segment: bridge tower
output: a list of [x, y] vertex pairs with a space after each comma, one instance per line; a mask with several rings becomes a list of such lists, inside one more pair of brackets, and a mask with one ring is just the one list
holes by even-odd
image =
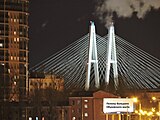
[[117, 62], [116, 50], [115, 35], [113, 22], [109, 25], [108, 30], [108, 41], [107, 54], [106, 69], [105, 78], [105, 82], [108, 86], [109, 82], [110, 74], [111, 66], [112, 64], [113, 70], [114, 83], [116, 90], [118, 86], [118, 77]]
[[91, 73], [90, 74], [91, 68], [91, 64], [93, 63], [95, 78], [95, 85], [98, 89], [99, 85], [99, 78], [98, 63], [97, 51], [96, 40], [96, 35], [94, 22], [91, 21], [90, 29], [89, 38], [89, 46], [88, 59], [87, 68], [87, 72], [85, 86], [85, 90], [88, 90], [90, 85], [90, 75]]

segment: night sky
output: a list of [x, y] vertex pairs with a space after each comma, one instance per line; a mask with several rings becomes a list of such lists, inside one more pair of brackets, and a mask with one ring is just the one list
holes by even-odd
[[[31, 67], [37, 64], [46, 58], [62, 49], [83, 36], [88, 33], [89, 29], [90, 20], [94, 21], [96, 26], [96, 30], [97, 34], [103, 36], [107, 34], [107, 30], [102, 22], [98, 18], [95, 14], [95, 7], [97, 4], [96, 0], [30, 0], [29, 13], [30, 13], [29, 20], [29, 27], [30, 25], [29, 34], [29, 40], [30, 38], [29, 45], [29, 62]], [[159, 59], [160, 59], [160, 10], [152, 10], [142, 19], [138, 19], [135, 14], [130, 18], [118, 18], [116, 14], [113, 16], [115, 27], [116, 34], [145, 51]]]

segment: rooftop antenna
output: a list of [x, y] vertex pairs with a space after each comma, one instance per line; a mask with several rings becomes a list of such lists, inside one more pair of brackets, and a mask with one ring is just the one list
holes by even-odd
[[99, 78], [98, 63], [97, 51], [96, 40], [96, 35], [94, 22], [90, 21], [91, 25], [90, 26], [89, 41], [89, 48], [88, 57], [87, 70], [86, 81], [85, 86], [85, 90], [88, 90], [90, 86], [90, 75], [91, 73], [90, 74], [91, 68], [91, 64], [93, 63], [95, 78], [95, 85], [98, 89], [99, 85]]
[[115, 88], [116, 90], [118, 87], [118, 76], [117, 63], [116, 48], [115, 37], [114, 26], [113, 22], [110, 22], [109, 26], [108, 27], [108, 42], [107, 55], [106, 70], [105, 76], [106, 74], [105, 80], [105, 84], [106, 82], [108, 86], [109, 83], [110, 73], [111, 67], [111, 63], [113, 68], [113, 73]]

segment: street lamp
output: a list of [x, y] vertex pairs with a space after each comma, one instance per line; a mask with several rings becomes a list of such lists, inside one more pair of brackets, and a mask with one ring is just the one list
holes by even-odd
[[132, 99], [134, 103], [137, 103], [138, 101], [137, 97], [133, 97]]
[[[141, 110], [141, 104], [137, 97], [134, 97], [132, 99], [134, 103], [138, 103], [138, 109], [140, 109], [137, 111], [137, 110], [135, 110], [135, 113], [138, 113], [139, 116], [139, 120], [143, 119], [141, 118], [142, 110]], [[139, 111], [139, 112], [138, 112]]]
[[156, 101], [156, 97], [153, 96], [152, 99], [154, 101]]

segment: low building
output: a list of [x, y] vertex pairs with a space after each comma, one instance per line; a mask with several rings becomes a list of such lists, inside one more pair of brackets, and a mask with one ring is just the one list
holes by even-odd
[[47, 74], [49, 75], [45, 75], [44, 77], [37, 77], [29, 78], [29, 92], [30, 94], [34, 93], [34, 90], [37, 89], [46, 89], [48, 88], [59, 91], [63, 91], [64, 87], [64, 80], [63, 78], [59, 76], [53, 75]]
[[[129, 120], [147, 119], [145, 118], [153, 120], [158, 119], [160, 115], [159, 110], [160, 110], [159, 106], [160, 102], [159, 104], [160, 98], [159, 100], [160, 92], [158, 91], [140, 91], [133, 93], [134, 92], [124, 93], [122, 97], [106, 92], [107, 91], [98, 90], [100, 91], [92, 92], [87, 91], [81, 92], [76, 92], [69, 97], [69, 103], [67, 108], [67, 106], [63, 106], [59, 107], [58, 112], [59, 120], [124, 120], [131, 119]], [[121, 99], [128, 102], [128, 100], [131, 100], [133, 105], [131, 108], [132, 108], [132, 112], [128, 109], [123, 112], [110, 112], [104, 113], [103, 107], [104, 103], [104, 99], [115, 99], [119, 101]], [[138, 102], [133, 101], [133, 97], [137, 97], [138, 98]], [[116, 103], [117, 105], [119, 104], [117, 103]]]
[[93, 92], [77, 92], [77, 94], [75, 93], [70, 97], [69, 98], [69, 104], [70, 108], [68, 110], [70, 111], [66, 111], [66, 108], [65, 110], [67, 114], [69, 115], [62, 117], [66, 119], [59, 119], [62, 120], [106, 120], [106, 117], [108, 117], [108, 120], [112, 120], [114, 116], [114, 120], [118, 120], [118, 115], [116, 114], [105, 114], [103, 111], [103, 99], [106, 98], [118, 98], [119, 96], [114, 95], [110, 93], [103, 91], [99, 90], [101, 91]]

